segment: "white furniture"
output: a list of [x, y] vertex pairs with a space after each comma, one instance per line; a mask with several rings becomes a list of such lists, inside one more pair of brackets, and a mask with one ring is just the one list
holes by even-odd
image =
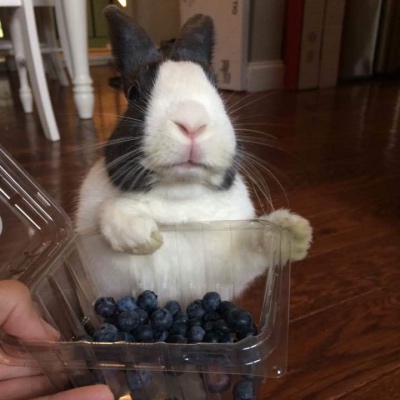
[[[11, 30], [14, 37], [13, 43], [17, 62], [17, 68], [20, 68], [22, 64], [20, 61], [21, 57], [25, 60], [33, 90], [33, 94], [40, 119], [45, 136], [50, 140], [55, 141], [60, 138], [48, 90], [39, 43], [34, 12], [32, 0], [0, 0], [0, 7], [15, 7], [14, 14], [11, 21]], [[26, 78], [26, 81], [21, 82], [21, 97], [26, 95], [25, 105], [29, 103], [29, 91], [30, 89]], [[19, 45], [23, 42], [23, 48]], [[17, 35], [22, 35], [22, 39]]]
[[56, 7], [61, 7], [63, 12], [56, 12], [57, 20], [57, 25], [62, 26], [65, 22], [67, 37], [60, 36], [63, 52], [70, 55], [65, 59], [70, 61], [70, 65], [67, 65], [73, 84], [74, 98], [80, 119], [88, 119], [93, 117], [94, 97], [92, 83], [89, 70], [88, 48], [87, 29], [86, 4], [86, 0], [55, 0]]
[[[34, 11], [33, 6], [44, 6], [55, 7], [57, 23], [60, 39], [66, 62], [67, 67], [73, 83], [74, 97], [79, 117], [83, 119], [91, 118], [93, 114], [94, 98], [92, 83], [90, 76], [87, 49], [86, 10], [86, 2], [82, 0], [0, 0], [0, 6], [15, 7], [14, 13], [10, 25], [10, 30], [20, 81], [20, 96], [25, 112], [32, 112], [32, 96], [26, 72], [27, 67], [33, 91], [33, 95], [45, 135], [50, 140], [55, 141], [60, 139], [49, 94], [43, 64], [41, 50], [39, 44]], [[48, 40], [55, 43], [55, 37], [54, 32], [49, 31], [49, 27], [45, 27], [45, 35]], [[55, 68], [62, 84], [67, 84], [66, 77], [62, 77], [62, 69], [60, 65]]]

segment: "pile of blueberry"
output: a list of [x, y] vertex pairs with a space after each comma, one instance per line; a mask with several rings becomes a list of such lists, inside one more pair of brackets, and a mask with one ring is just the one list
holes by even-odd
[[216, 292], [207, 292], [203, 298], [191, 302], [184, 312], [178, 302], [173, 300], [167, 302], [163, 307], [159, 307], [157, 296], [153, 291], [147, 290], [138, 295], [137, 299], [131, 296], [125, 296], [116, 301], [111, 297], [101, 297], [96, 300], [94, 307], [96, 313], [105, 320], [93, 334], [92, 337], [86, 335], [85, 340], [100, 342], [114, 342], [118, 341], [135, 342], [157, 342], [164, 341], [168, 343], [197, 343], [201, 342], [216, 343], [232, 343], [243, 339], [251, 335], [257, 335], [257, 330], [250, 313], [239, 308], [229, 301], [221, 301], [220, 295]]
[[[258, 333], [250, 313], [235, 306], [231, 301], [221, 301], [220, 295], [216, 292], [207, 292], [203, 298], [191, 302], [184, 311], [178, 302], [173, 300], [167, 302], [163, 307], [159, 306], [157, 296], [153, 291], [147, 290], [139, 295], [136, 300], [133, 296], [125, 296], [116, 301], [111, 297], [101, 297], [97, 299], [94, 305], [95, 312], [102, 317], [104, 322], [93, 332], [92, 336], [86, 335], [81, 340], [100, 342], [157, 342], [164, 341], [168, 343], [197, 343], [201, 342], [216, 343], [232, 343]], [[232, 384], [232, 376], [224, 373], [202, 373], [202, 380], [209, 393], [222, 393], [228, 391]], [[126, 375], [126, 381], [130, 391], [134, 394], [151, 384], [152, 374], [149, 370], [127, 370]], [[232, 390], [233, 400], [255, 400], [254, 383], [249, 379], [243, 379], [234, 385]]]

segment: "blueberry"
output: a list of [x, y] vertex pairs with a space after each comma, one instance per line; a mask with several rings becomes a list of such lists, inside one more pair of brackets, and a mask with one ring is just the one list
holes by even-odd
[[154, 332], [151, 326], [149, 325], [142, 325], [140, 326], [134, 330], [133, 334], [137, 341], [140, 342], [152, 342], [154, 338]]
[[201, 342], [202, 342], [206, 332], [201, 326], [193, 326], [189, 329], [188, 334], [188, 341], [192, 343]]
[[111, 324], [117, 326], [117, 320], [118, 314], [116, 314], [110, 317], [104, 318], [104, 321], [103, 322]]
[[214, 311], [212, 312], [207, 312], [203, 317], [203, 321], [205, 322], [212, 321], [216, 321], [220, 319], [221, 319], [220, 314]]
[[247, 337], [250, 336], [255, 336], [258, 334], [258, 330], [256, 325], [253, 322], [251, 329], [247, 331], [241, 332], [237, 332], [236, 335], [238, 340], [242, 340]]
[[196, 318], [202, 318], [206, 312], [207, 311], [203, 308], [202, 301], [200, 300], [196, 300], [194, 301], [188, 305], [186, 311], [189, 318], [189, 319]]
[[138, 308], [134, 311], [139, 315], [139, 325], [149, 324], [149, 314], [144, 310], [140, 308]]
[[150, 318], [153, 329], [161, 331], [166, 330], [170, 328], [173, 322], [173, 317], [170, 311], [164, 308], [157, 308], [157, 309], [153, 311]]
[[96, 300], [96, 301], [94, 305], [94, 309], [96, 313], [104, 318], [108, 318], [113, 316], [116, 314], [117, 310], [117, 306], [114, 299], [111, 297], [101, 297]]
[[154, 341], [157, 342], [165, 342], [167, 338], [169, 335], [168, 331], [155, 331], [154, 334]]
[[203, 320], [199, 319], [193, 318], [195, 319], [190, 319], [188, 322], [189, 327], [194, 326], [201, 326], [203, 322], [201, 321]]
[[145, 291], [141, 293], [138, 297], [137, 302], [138, 306], [144, 310], [149, 313], [155, 309], [157, 308], [158, 304], [157, 300], [157, 296], [154, 292], [149, 290], [145, 290]]
[[208, 332], [204, 335], [203, 341], [209, 343], [217, 343], [220, 341], [221, 337], [221, 335], [216, 332], [212, 331]]
[[221, 337], [221, 338], [219, 342], [220, 343], [233, 343], [234, 341], [232, 335], [229, 333], [228, 333]]
[[189, 318], [186, 312], [182, 311], [178, 311], [175, 315], [174, 318], [174, 322], [178, 322], [187, 323], [189, 320]]
[[221, 298], [219, 294], [216, 292], [209, 292], [204, 295], [202, 303], [205, 310], [209, 312], [214, 311], [218, 309], [221, 302]]
[[131, 311], [125, 311], [118, 315], [117, 322], [117, 326], [118, 326], [120, 330], [124, 331], [129, 332], [133, 330], [138, 327], [140, 323], [140, 319], [139, 316], [135, 310]]
[[221, 319], [219, 319], [213, 323], [214, 330], [221, 334], [222, 335], [224, 335], [230, 332], [230, 330], [225, 320]]
[[253, 383], [251, 381], [247, 380], [243, 380], [241, 381], [240, 381], [235, 385], [233, 390], [234, 400], [256, 400]]
[[174, 322], [171, 326], [169, 330], [169, 334], [172, 335], [177, 335], [186, 336], [188, 327], [186, 324], [179, 322]]
[[172, 300], [166, 303], [164, 307], [165, 308], [170, 311], [174, 317], [177, 312], [181, 311], [181, 307], [179, 303], [179, 302]]
[[126, 373], [127, 383], [128, 387], [131, 392], [133, 392], [141, 390], [149, 385], [151, 380], [151, 372], [148, 370], [128, 370]]
[[224, 316], [225, 313], [231, 309], [236, 307], [232, 302], [228, 301], [221, 301], [221, 302], [218, 308], [218, 313], [222, 316]]
[[250, 313], [246, 311], [237, 308], [233, 308], [228, 311], [226, 315], [226, 321], [231, 331], [238, 332], [242, 332], [249, 331], [252, 327], [252, 318]]
[[201, 325], [201, 326], [206, 332], [210, 332], [214, 330], [214, 322], [212, 321], [208, 321]]
[[99, 328], [94, 331], [93, 335], [93, 339], [97, 342], [115, 342], [117, 338], [118, 330], [115, 326], [110, 324], [104, 323], [102, 323], [99, 327]]
[[131, 342], [131, 343], [136, 341], [132, 333], [123, 331], [119, 331], [117, 335], [116, 341]]
[[209, 332], [213, 330], [214, 330], [214, 323], [213, 321], [210, 321], [206, 322], [202, 324], [202, 328], [207, 332]]
[[203, 380], [204, 384], [210, 393], [222, 393], [226, 391], [230, 388], [231, 384], [231, 376], [227, 374], [219, 373], [205, 373], [207, 374], [203, 374]]
[[118, 309], [119, 312], [130, 311], [134, 310], [138, 308], [138, 306], [134, 297], [130, 296], [124, 296], [117, 301], [117, 305]]
[[187, 337], [185, 337], [181, 335], [175, 334], [170, 336], [169, 336], [166, 341], [168, 343], [179, 343], [184, 344], [188, 342], [186, 338]]

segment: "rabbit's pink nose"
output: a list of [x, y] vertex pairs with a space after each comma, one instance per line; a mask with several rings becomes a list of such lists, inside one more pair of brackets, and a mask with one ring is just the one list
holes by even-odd
[[210, 123], [210, 117], [207, 111], [201, 103], [187, 100], [176, 103], [172, 105], [171, 110], [170, 119], [179, 129], [181, 133], [192, 140], [204, 131]]
[[189, 124], [176, 121], [173, 122], [178, 126], [178, 127], [182, 133], [190, 138], [193, 138], [200, 134], [205, 130], [206, 126], [206, 124], [198, 125], [199, 124], [193, 125], [189, 125]]

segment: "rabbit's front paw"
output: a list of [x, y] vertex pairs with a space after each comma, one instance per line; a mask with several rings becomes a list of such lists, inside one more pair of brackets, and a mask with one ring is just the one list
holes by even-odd
[[136, 255], [146, 255], [154, 252], [161, 247], [163, 240], [162, 236], [159, 231], [156, 222], [151, 217], [144, 215], [125, 215], [114, 210], [109, 210], [103, 213], [100, 223], [100, 229], [103, 236], [115, 251], [130, 253]]
[[285, 209], [279, 209], [261, 218], [268, 220], [282, 228], [284, 232], [288, 234], [288, 238], [290, 241], [290, 250], [284, 248], [282, 249], [283, 253], [291, 251], [290, 252], [290, 257], [286, 257], [284, 253], [283, 258], [289, 258], [293, 261], [297, 261], [302, 259], [306, 256], [312, 241], [312, 228], [308, 220], [300, 216]]

